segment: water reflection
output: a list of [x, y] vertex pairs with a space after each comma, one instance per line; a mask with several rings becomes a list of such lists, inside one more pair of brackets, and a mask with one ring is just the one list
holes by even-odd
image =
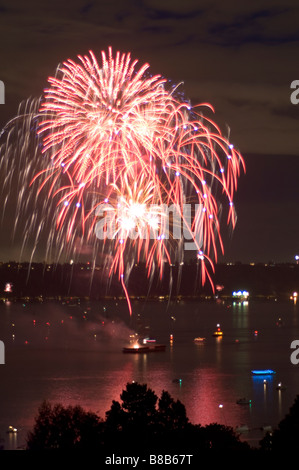
[[[120, 400], [120, 394], [128, 382], [136, 381], [147, 384], [158, 396], [166, 389], [174, 399], [180, 399], [185, 406], [190, 420], [203, 425], [216, 422], [234, 427], [244, 425], [250, 429], [258, 429], [267, 424], [275, 426], [288, 410], [299, 390], [299, 378], [289, 360], [289, 340], [299, 338], [298, 321], [298, 305], [275, 303], [253, 303], [245, 304], [181, 302], [172, 306], [166, 311], [163, 301], [139, 306], [140, 317], [128, 319], [126, 305], [106, 302], [70, 307], [56, 303], [29, 305], [16, 304], [0, 306], [0, 331], [6, 347], [6, 364], [0, 368], [1, 387], [0, 392], [0, 437], [6, 434], [7, 427], [12, 423], [20, 430], [17, 436], [7, 436], [7, 446], [21, 445], [24, 440], [25, 431], [31, 427], [38, 407], [44, 399], [65, 404], [78, 404], [104, 417], [113, 400]], [[123, 342], [137, 325], [150, 327], [150, 333], [167, 345], [165, 353], [122, 355]], [[261, 364], [277, 369], [277, 380], [282, 379], [288, 386], [287, 393], [276, 389], [276, 377], [251, 377], [250, 370]], [[244, 396], [252, 399], [252, 406], [238, 405], [235, 400]], [[224, 333], [222, 338], [212, 336], [218, 321]], [[277, 328], [276, 321], [283, 314], [285, 321], [283, 327]], [[196, 344], [193, 339], [198, 336], [206, 338], [204, 342]], [[254, 330], [260, 333], [255, 337]]]
[[237, 329], [244, 329], [248, 328], [249, 316], [248, 318], [249, 308], [249, 301], [235, 302], [235, 300], [232, 304], [232, 309], [233, 327]]
[[18, 448], [18, 436], [17, 432], [8, 432], [7, 435], [6, 446], [4, 447], [8, 450], [14, 450]]

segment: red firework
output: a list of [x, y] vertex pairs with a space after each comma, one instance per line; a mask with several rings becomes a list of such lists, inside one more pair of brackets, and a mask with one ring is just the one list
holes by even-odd
[[[101, 66], [92, 52], [87, 56], [78, 56], [79, 62], [68, 60], [58, 69], [56, 78], [49, 78], [50, 87], [46, 89], [40, 111], [40, 123], [38, 132], [43, 138], [43, 152], [49, 163], [46, 169], [36, 175], [43, 178], [42, 186], [50, 184], [49, 196], [58, 198], [59, 214], [56, 222], [59, 229], [66, 228], [69, 239], [79, 219], [84, 232], [88, 223], [88, 237], [95, 236], [94, 231], [98, 221], [97, 210], [109, 201], [113, 209], [113, 216], [106, 220], [114, 226], [110, 232], [110, 243], [113, 256], [112, 271], [117, 270], [124, 289], [125, 255], [132, 252], [129, 247], [135, 246], [139, 257], [141, 252], [146, 259], [150, 271], [156, 262], [162, 275], [164, 263], [171, 263], [171, 253], [182, 245], [181, 240], [165, 235], [162, 210], [157, 214], [154, 240], [148, 236], [150, 223], [148, 218], [152, 207], [175, 206], [182, 221], [186, 222], [184, 204], [198, 204], [200, 210], [196, 212], [192, 222], [185, 224], [196, 247], [198, 257], [202, 266], [202, 283], [208, 275], [212, 283], [206, 264], [213, 266], [213, 259], [217, 262], [217, 245], [223, 251], [220, 228], [218, 195], [225, 198], [228, 210], [227, 222], [235, 226], [235, 214], [233, 198], [241, 168], [245, 169], [242, 157], [222, 134], [216, 124], [201, 113], [204, 108], [212, 109], [210, 105], [204, 103], [193, 108], [187, 100], [181, 99], [176, 87], [169, 87], [167, 80], [158, 75], [150, 76], [147, 63], [137, 70], [137, 61], [131, 61], [131, 55], [117, 52], [114, 58], [110, 47], [107, 57], [103, 51]], [[124, 201], [125, 213], [117, 210], [117, 202], [120, 198]], [[200, 245], [197, 236], [200, 231], [202, 235]]]

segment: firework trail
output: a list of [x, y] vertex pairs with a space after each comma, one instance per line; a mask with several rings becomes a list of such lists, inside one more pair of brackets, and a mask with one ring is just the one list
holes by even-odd
[[[51, 226], [48, 247], [59, 246], [62, 253], [67, 246], [70, 251], [75, 237], [91, 241], [95, 239], [95, 232], [100, 221], [105, 222], [106, 236], [95, 242], [95, 254], [99, 247], [112, 255], [110, 274], [117, 273], [129, 301], [126, 285], [130, 271], [137, 260], [146, 260], [149, 277], [157, 267], [162, 278], [164, 265], [182, 260], [184, 248], [184, 235], [175, 238], [166, 226], [166, 217], [162, 207], [175, 207], [178, 215], [194, 244], [201, 267], [202, 283], [212, 279], [209, 271], [217, 260], [217, 251], [223, 249], [220, 226], [221, 207], [227, 208], [227, 223], [234, 227], [236, 220], [233, 198], [240, 172], [245, 167], [242, 157], [222, 134], [214, 122], [203, 115], [203, 110], [212, 109], [207, 103], [194, 107], [180, 94], [178, 86], [170, 86], [167, 80], [158, 75], [150, 76], [147, 63], [137, 70], [137, 61], [132, 61], [130, 54], [113, 54], [110, 47], [108, 53], [102, 52], [101, 65], [91, 50], [87, 56], [78, 56], [78, 61], [68, 60], [58, 67], [56, 76], [51, 78], [42, 98], [34, 104], [34, 109], [26, 112], [21, 126], [17, 120], [7, 126], [6, 141], [0, 149], [7, 155], [12, 153], [10, 132], [19, 132], [19, 140], [22, 144], [21, 154], [32, 186], [26, 205], [36, 207], [36, 200], [46, 195], [40, 215], [34, 212], [35, 219], [28, 222], [28, 231], [33, 228], [38, 232], [49, 223], [49, 212], [56, 222], [55, 230]], [[184, 210], [187, 204], [198, 207], [192, 220], [186, 218]], [[33, 139], [34, 154], [28, 156], [29, 146]], [[7, 187], [13, 171], [8, 171]]]

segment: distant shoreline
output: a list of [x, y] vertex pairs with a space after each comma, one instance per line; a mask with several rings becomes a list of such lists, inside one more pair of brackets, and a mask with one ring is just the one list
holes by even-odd
[[[131, 300], [165, 301], [174, 300], [211, 300], [238, 301], [245, 300], [232, 297], [233, 291], [245, 290], [249, 292], [249, 300], [292, 300], [293, 293], [299, 291], [299, 267], [298, 263], [272, 264], [254, 263], [249, 264], [235, 263], [218, 264], [211, 276], [214, 284], [214, 290], [208, 281], [202, 286], [198, 266], [194, 261], [180, 266], [167, 266], [161, 281], [157, 273], [149, 281], [145, 265], [141, 264], [134, 266], [130, 274], [127, 287]], [[124, 300], [124, 293], [116, 274], [109, 278], [109, 269], [105, 266], [93, 266], [89, 263], [67, 264], [30, 263], [10, 263], [0, 263], [0, 300], [16, 300], [20, 301], [28, 299], [34, 301], [76, 299], [97, 300]]]

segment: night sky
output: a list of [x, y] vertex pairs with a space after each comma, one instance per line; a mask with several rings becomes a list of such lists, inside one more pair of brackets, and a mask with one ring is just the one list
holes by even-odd
[[[225, 237], [225, 255], [219, 261], [264, 262], [292, 262], [299, 251], [299, 191], [298, 187], [299, 153], [299, 105], [291, 104], [291, 82], [299, 78], [299, 6], [297, 0], [236, 2], [232, 1], [159, 0], [93, 1], [76, 0], [66, 3], [56, 0], [50, 2], [11, 0], [2, 0], [0, 4], [0, 40], [1, 60], [0, 79], [5, 83], [5, 104], [0, 105], [0, 125], [2, 126], [17, 113], [19, 103], [27, 98], [40, 96], [47, 85], [47, 77], [54, 74], [58, 64], [69, 58], [76, 59], [77, 54], [87, 54], [90, 49], [97, 55], [111, 45], [114, 51], [128, 52], [142, 64], [149, 63], [152, 74], [159, 74], [175, 82], [184, 82], [185, 95], [195, 104], [208, 101], [215, 109], [214, 119], [225, 134], [230, 128], [230, 139], [244, 156], [248, 173], [240, 179], [235, 201], [238, 217], [237, 226], [232, 238]], [[8, 249], [3, 241], [0, 260], [13, 259], [16, 255], [16, 247]], [[3, 240], [5, 228], [1, 228]]]

